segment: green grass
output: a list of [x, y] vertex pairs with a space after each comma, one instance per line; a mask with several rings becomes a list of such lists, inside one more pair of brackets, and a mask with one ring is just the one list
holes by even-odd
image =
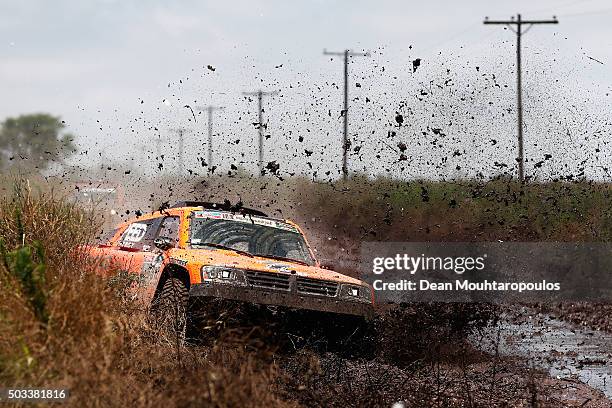
[[309, 214], [317, 213], [325, 222], [320, 223], [352, 235], [361, 232], [360, 237], [365, 233], [369, 240], [483, 241], [499, 240], [512, 241], [609, 241], [612, 236], [612, 191], [609, 184], [584, 182], [578, 183], [557, 182], [522, 185], [511, 180], [495, 180], [488, 182], [442, 182], [422, 181], [404, 182], [387, 179], [372, 180], [357, 177], [348, 181], [329, 184], [303, 184], [299, 194], [313, 198], [303, 202], [302, 210]]

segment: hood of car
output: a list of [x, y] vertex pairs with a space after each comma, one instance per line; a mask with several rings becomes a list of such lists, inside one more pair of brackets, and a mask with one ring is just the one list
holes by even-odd
[[222, 266], [248, 270], [253, 270], [265, 272], [290, 273], [294, 273], [300, 276], [305, 276], [316, 279], [320, 279], [354, 284], [358, 285], [363, 283], [362, 281], [334, 271], [314, 266], [305, 265], [300, 263], [261, 257], [257, 256], [248, 256], [228, 250], [218, 249], [174, 249], [170, 251], [170, 257], [181, 261], [181, 263], [194, 264], [198, 266]]

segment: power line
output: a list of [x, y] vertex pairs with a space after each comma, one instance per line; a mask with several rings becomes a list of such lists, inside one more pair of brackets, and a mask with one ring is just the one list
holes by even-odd
[[183, 177], [184, 173], [184, 134], [189, 133], [193, 130], [180, 127], [178, 128], [169, 129], [170, 132], [178, 134], [179, 142], [179, 147], [178, 158], [179, 162], [178, 167], [179, 176]]
[[[559, 24], [555, 16], [552, 20], [522, 20], [521, 14], [517, 14], [517, 18], [511, 17], [511, 20], [490, 20], [486, 16], [483, 24], [506, 25], [517, 34], [517, 44], [516, 48], [517, 62], [517, 115], [518, 137], [518, 148], [519, 150], [517, 159], [518, 163], [519, 182], [524, 183], [524, 157], [523, 134], [523, 117], [522, 94], [522, 79], [521, 56], [521, 36], [527, 32], [534, 24]], [[523, 31], [523, 25], [529, 26]]]
[[264, 134], [263, 134], [265, 126], [263, 122], [263, 97], [269, 95], [274, 95], [278, 94], [278, 91], [269, 91], [267, 92], [260, 89], [254, 92], [243, 92], [244, 95], [253, 96], [257, 96], [258, 100], [258, 125], [257, 123], [258, 131], [258, 146], [259, 150], [258, 155], [258, 165], [259, 173], [261, 176], [264, 172], [263, 161], [263, 142]]
[[205, 107], [195, 107], [202, 111], [206, 111], [208, 119], [208, 152], [207, 163], [210, 170], [213, 165], [213, 112], [216, 110], [221, 110], [225, 109], [225, 107], [209, 105]]
[[348, 91], [348, 67], [349, 57], [359, 56], [366, 57], [370, 56], [370, 52], [361, 53], [352, 51], [347, 49], [342, 52], [328, 52], [325, 48], [322, 54], [327, 55], [344, 56], [344, 108], [342, 112], [343, 120], [343, 143], [342, 150], [343, 148], [342, 171], [343, 179], [346, 180], [348, 176], [347, 155], [350, 146], [350, 142], [348, 136], [348, 112], [349, 108]]

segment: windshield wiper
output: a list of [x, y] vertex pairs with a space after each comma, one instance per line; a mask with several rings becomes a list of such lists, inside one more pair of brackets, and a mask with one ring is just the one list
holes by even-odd
[[249, 252], [237, 249], [227, 246], [221, 244], [206, 242], [204, 243], [191, 243], [191, 245], [200, 246], [207, 246], [212, 247], [218, 249], [222, 249], [231, 251], [244, 255], [251, 257], [255, 256]]
[[257, 254], [252, 254], [259, 257], [261, 257], [275, 259], [283, 261], [293, 262], [301, 264], [308, 266], [310, 266], [311, 265], [307, 262], [302, 260], [291, 258], [286, 257], [267, 254], [261, 254], [255, 253]]

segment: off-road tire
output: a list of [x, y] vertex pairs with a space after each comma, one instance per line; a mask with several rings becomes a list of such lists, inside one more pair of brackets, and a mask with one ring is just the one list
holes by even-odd
[[181, 343], [185, 342], [187, 323], [187, 308], [189, 297], [189, 293], [187, 287], [184, 282], [177, 278], [173, 277], [168, 277], [165, 281], [161, 290], [154, 300], [151, 308], [153, 321], [161, 336], [165, 337], [169, 343]]

